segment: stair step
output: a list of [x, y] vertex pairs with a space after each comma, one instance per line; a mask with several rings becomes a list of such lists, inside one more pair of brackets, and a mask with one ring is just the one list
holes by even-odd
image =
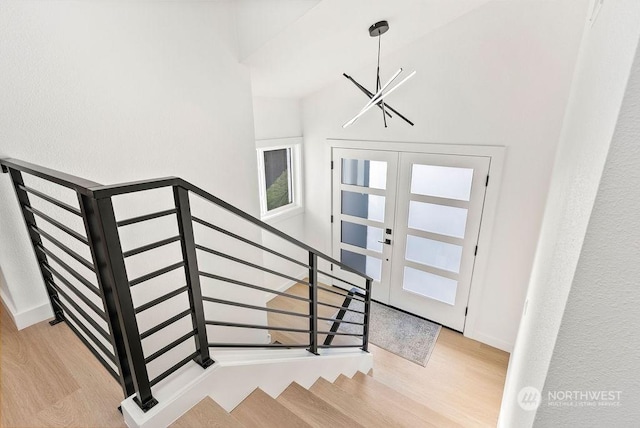
[[361, 425], [344, 413], [331, 405], [322, 399], [298, 384], [294, 382], [277, 398], [277, 401], [299, 416], [313, 427], [321, 428], [330, 427], [334, 428], [341, 427], [363, 427]]
[[241, 428], [244, 426], [236, 420], [220, 406], [209, 397], [206, 397], [195, 406], [182, 416], [169, 427], [174, 428], [196, 428], [200, 427], [215, 428]]
[[260, 389], [256, 389], [231, 412], [231, 415], [246, 427], [254, 427], [275, 428], [286, 427], [307, 428], [311, 426], [286, 407], [276, 400]]
[[425, 406], [389, 387], [362, 373], [356, 373], [352, 380], [342, 374], [334, 383], [348, 393], [358, 398], [368, 405], [383, 410], [386, 417], [393, 420], [402, 426], [413, 427], [419, 426], [424, 427], [460, 427], [461, 425], [449, 419], [443, 415]]
[[345, 391], [338, 386], [331, 383], [323, 378], [319, 378], [309, 390], [310, 391], [328, 403], [357, 421], [367, 427], [398, 427], [402, 425], [379, 412], [374, 408], [358, 399]]

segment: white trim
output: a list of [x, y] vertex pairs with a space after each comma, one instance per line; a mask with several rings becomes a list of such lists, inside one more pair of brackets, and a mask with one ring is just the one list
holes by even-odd
[[505, 151], [506, 147], [497, 145], [480, 145], [433, 143], [400, 142], [394, 141], [349, 140], [343, 139], [327, 139], [331, 148], [340, 148], [369, 150], [399, 152], [408, 152], [438, 154], [473, 156], [487, 156], [491, 157], [496, 156]]
[[[279, 287], [274, 290], [277, 291], [281, 292], [285, 291], [297, 283], [291, 280], [288, 280], [284, 283]], [[291, 276], [300, 280], [303, 280], [309, 276], [309, 275], [308, 271], [304, 270], [303, 270], [299, 273]]]
[[11, 303], [10, 299], [5, 295], [4, 291], [0, 290], [0, 298], [4, 306], [10, 315], [17, 329], [21, 330], [30, 326], [49, 319], [53, 317], [53, 312], [49, 303], [46, 302], [40, 305], [31, 308], [19, 313]]
[[[482, 333], [477, 333], [473, 339], [485, 344], [501, 350], [512, 354], [514, 348], [514, 344], [498, 338]], [[466, 334], [465, 335], [466, 337], [470, 337]]]
[[[302, 137], [256, 140], [256, 146], [257, 156], [261, 220], [266, 221], [274, 220], [276, 221], [304, 213], [303, 196], [302, 192], [303, 186], [303, 176], [302, 147], [303, 141]], [[264, 174], [264, 158], [263, 153], [268, 150], [277, 150], [280, 149], [291, 149], [290, 168], [293, 172], [290, 176], [290, 186], [293, 197], [293, 202], [285, 206], [267, 212], [266, 203], [266, 186]]]
[[475, 262], [468, 303], [469, 308], [464, 330], [464, 336], [471, 338], [506, 351], [510, 353], [514, 345], [485, 334], [478, 330], [477, 323], [481, 311], [487, 270], [495, 220], [506, 154], [506, 147], [495, 145], [477, 145], [379, 141], [333, 139], [326, 139], [331, 148], [341, 148], [399, 152], [408, 152], [491, 157], [489, 172], [489, 185], [486, 190], [482, 219], [478, 242], [478, 252]]
[[126, 425], [131, 428], [148, 428], [168, 426], [206, 397], [210, 397], [229, 413], [258, 387], [275, 398], [294, 381], [307, 389], [321, 377], [332, 382], [341, 374], [351, 377], [358, 371], [366, 373], [373, 368], [373, 355], [355, 348], [353, 349], [318, 349], [319, 355], [314, 355], [303, 349], [231, 350], [212, 350], [212, 357], [217, 363], [205, 370], [196, 363], [191, 361], [154, 387], [153, 394], [159, 403], [145, 413], [133, 402], [133, 396], [126, 399], [120, 404]]
[[[282, 284], [272, 289], [275, 291], [282, 292], [286, 291], [297, 282], [290, 280], [285, 280]], [[307, 270], [301, 270], [300, 272], [291, 276], [300, 280], [304, 280], [309, 274]], [[265, 304], [274, 298], [279, 296], [272, 293], [265, 292]]]

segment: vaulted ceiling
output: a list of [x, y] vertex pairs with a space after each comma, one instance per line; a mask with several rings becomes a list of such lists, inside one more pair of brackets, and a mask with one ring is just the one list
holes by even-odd
[[384, 56], [445, 25], [491, 0], [241, 0], [236, 2], [239, 53], [241, 61], [251, 69], [254, 96], [277, 97], [303, 97], [340, 78], [343, 73], [376, 62], [377, 42], [370, 37], [367, 30], [370, 25], [380, 20], [388, 20], [391, 30], [382, 37], [382, 52]]

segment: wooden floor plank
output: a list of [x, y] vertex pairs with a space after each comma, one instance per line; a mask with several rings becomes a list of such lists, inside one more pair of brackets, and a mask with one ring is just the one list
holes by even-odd
[[244, 426], [235, 419], [219, 405], [213, 401], [210, 397], [206, 397], [195, 406], [182, 416], [169, 427], [174, 428], [240, 428]]
[[331, 427], [335, 428], [350, 427], [350, 428], [363, 426], [342, 412], [298, 384], [294, 382], [276, 399], [278, 401], [313, 427], [320, 428]]
[[320, 377], [309, 390], [316, 395], [325, 401], [357, 421], [367, 427], [377, 427], [381, 428], [388, 427], [400, 427], [404, 425], [385, 415], [389, 412], [382, 413], [375, 409], [384, 409], [380, 406], [371, 406], [366, 402], [357, 398], [335, 385]]
[[0, 393], [2, 397], [0, 407], [0, 425], [4, 427], [23, 427], [57, 426], [78, 427], [94, 426], [125, 427], [122, 416], [117, 409], [123, 397], [120, 387], [66, 325], [62, 323], [52, 326], [45, 322], [30, 327], [18, 332], [5, 308], [0, 305]]
[[295, 428], [307, 428], [311, 426], [286, 407], [276, 400], [260, 389], [256, 389], [231, 412], [232, 416], [242, 423], [243, 426], [261, 428], [278, 428], [282, 427]]

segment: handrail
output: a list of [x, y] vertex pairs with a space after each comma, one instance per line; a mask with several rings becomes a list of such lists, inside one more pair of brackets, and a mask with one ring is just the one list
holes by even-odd
[[7, 168], [15, 169], [47, 180], [68, 188], [75, 190], [84, 195], [91, 195], [90, 187], [100, 187], [101, 184], [75, 176], [27, 162], [16, 159], [8, 158], [0, 158], [0, 164], [3, 172], [8, 172]]
[[[151, 388], [191, 360], [206, 368], [213, 364], [209, 351], [209, 347], [304, 347], [317, 356], [319, 348], [327, 348], [334, 335], [362, 337], [358, 343], [336, 347], [357, 347], [368, 351], [368, 331], [372, 278], [284, 233], [270, 225], [204, 190], [178, 177], [168, 177], [110, 185], [105, 185], [20, 160], [7, 158], [0, 160], [2, 171], [10, 175], [41, 271], [56, 318], [55, 323], [64, 321], [67, 315], [77, 326], [68, 324], [100, 361], [120, 383], [126, 396], [135, 395], [134, 400], [145, 412], [156, 404]], [[282, 239], [308, 254], [308, 262], [302, 262], [193, 216], [190, 207], [189, 192]], [[302, 280], [279, 271], [197, 244], [194, 235], [193, 224], [200, 224], [247, 244], [308, 269], [308, 280]], [[308, 296], [286, 293], [199, 270], [197, 249], [289, 280], [308, 288]], [[300, 301], [303, 306], [308, 305], [308, 313], [255, 305], [202, 295], [200, 277], [208, 278]], [[173, 191], [174, 208], [117, 221], [112, 198], [116, 196], [167, 187]], [[208, 340], [206, 325], [245, 329], [256, 329], [309, 334], [308, 344], [227, 343]], [[250, 310], [308, 319], [308, 328], [247, 324], [233, 320], [206, 320], [203, 302], [233, 306]], [[123, 251], [118, 229], [127, 225], [175, 214], [179, 235]], [[126, 258], [173, 243], [180, 242], [182, 257], [175, 263], [132, 279], [127, 275]], [[130, 288], [177, 269], [184, 269], [186, 284], [135, 308]], [[167, 319], [161, 318], [158, 324], [141, 332], [136, 315], [183, 293], [189, 298], [188, 309]], [[142, 345], [143, 340], [176, 322], [190, 316], [192, 331], [145, 357]], [[192, 337], [195, 342], [195, 352], [151, 380], [146, 364]], [[22, 177], [23, 172], [74, 191], [78, 199], [79, 210], [44, 193], [26, 186]], [[84, 223], [83, 234], [34, 208], [30, 203], [29, 193], [80, 216]], [[87, 259], [38, 227], [37, 222], [46, 221], [89, 247], [91, 259]], [[319, 258], [355, 275], [367, 283], [362, 287], [318, 269]], [[60, 249], [95, 274], [96, 286], [57, 256]], [[92, 301], [63, 275], [49, 265], [49, 259], [100, 298], [102, 307]], [[346, 295], [339, 289], [320, 285], [318, 275], [324, 275], [355, 287]], [[341, 306], [319, 300], [318, 290], [347, 298]], [[363, 334], [337, 332], [340, 322], [363, 325]], [[335, 318], [320, 317], [318, 313], [319, 305], [341, 310]], [[112, 345], [113, 353], [108, 350], [84, 324], [84, 320]], [[342, 320], [347, 311], [364, 315], [363, 323]], [[85, 310], [85, 306], [108, 324], [104, 330]], [[351, 299], [364, 303], [364, 312], [348, 308]], [[334, 322], [329, 332], [318, 327], [318, 319]], [[328, 334], [329, 343], [317, 343], [320, 334]], [[70, 292], [78, 297], [84, 305], [69, 300]], [[45, 246], [41, 238], [52, 244], [55, 248]], [[88, 342], [78, 331], [87, 333]]]
[[244, 219], [297, 246], [309, 252], [314, 254], [328, 262], [333, 264], [344, 270], [362, 277], [369, 280], [373, 280], [372, 278], [313, 248], [258, 219], [226, 202], [217, 197], [194, 185], [178, 178], [180, 186], [215, 204], [220, 206]]
[[13, 168], [39, 177], [48, 179], [56, 183], [75, 190], [82, 194], [90, 196], [96, 199], [101, 199], [124, 194], [153, 189], [172, 186], [179, 186], [205, 199], [246, 220], [304, 250], [314, 254], [328, 262], [333, 264], [348, 272], [352, 273], [366, 279], [372, 280], [372, 278], [313, 248], [223, 200], [204, 190], [178, 177], [168, 177], [136, 181], [110, 185], [103, 185], [78, 177], [66, 174], [24, 161], [9, 158], [0, 160], [1, 165]]

